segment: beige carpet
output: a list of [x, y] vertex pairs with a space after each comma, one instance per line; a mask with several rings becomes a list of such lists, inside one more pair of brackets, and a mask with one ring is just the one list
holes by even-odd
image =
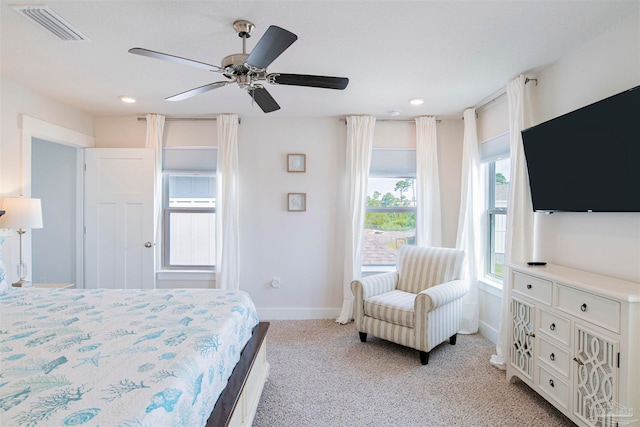
[[570, 426], [574, 424], [520, 381], [510, 384], [505, 378], [505, 372], [492, 367], [488, 361], [495, 348], [492, 343], [479, 335], [459, 335], [455, 346], [444, 343], [431, 352], [428, 366], [421, 366], [417, 351], [369, 336], [368, 343], [360, 343], [354, 324], [340, 325], [331, 320], [304, 320], [300, 321], [272, 321], [267, 337], [267, 357], [271, 366], [269, 379], [265, 386], [254, 423], [254, 427], [301, 426], [561, 426]]

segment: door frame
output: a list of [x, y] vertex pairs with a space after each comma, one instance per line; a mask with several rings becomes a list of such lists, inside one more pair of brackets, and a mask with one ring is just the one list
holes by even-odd
[[[76, 169], [77, 173], [76, 186], [76, 274], [76, 288], [84, 288], [84, 240], [83, 236], [84, 230], [84, 149], [95, 147], [95, 138], [61, 126], [50, 123], [26, 115], [20, 114], [21, 134], [22, 196], [31, 197], [32, 182], [32, 167], [31, 163], [32, 147], [32, 139], [35, 137], [46, 141], [69, 146], [76, 148]], [[31, 245], [31, 235], [27, 234], [25, 240], [27, 248], [23, 254], [29, 266], [32, 260]]]

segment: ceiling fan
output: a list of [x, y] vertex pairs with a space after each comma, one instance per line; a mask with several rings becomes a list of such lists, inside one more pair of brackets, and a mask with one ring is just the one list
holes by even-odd
[[250, 37], [255, 25], [248, 20], [236, 20], [233, 25], [238, 35], [242, 40], [242, 53], [231, 54], [223, 58], [220, 66], [205, 63], [142, 48], [133, 48], [128, 51], [130, 53], [195, 67], [223, 74], [228, 80], [216, 82], [192, 89], [166, 98], [167, 101], [180, 101], [205, 92], [235, 83], [241, 88], [246, 90], [257, 105], [266, 113], [272, 112], [281, 108], [264, 87], [262, 82], [278, 85], [302, 86], [342, 90], [346, 88], [349, 82], [349, 78], [325, 76], [280, 73], [267, 73], [266, 68], [292, 44], [298, 37], [294, 34], [277, 26], [270, 26], [249, 55], [246, 51], [246, 39]]

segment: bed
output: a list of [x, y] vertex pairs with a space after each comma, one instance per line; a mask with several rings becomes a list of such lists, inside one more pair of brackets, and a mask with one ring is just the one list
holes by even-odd
[[140, 290], [12, 289], [0, 298], [0, 426], [69, 426], [73, 425], [128, 426], [197, 426], [250, 425], [268, 372], [264, 337], [269, 324], [259, 321], [254, 304], [246, 292], [202, 289]]

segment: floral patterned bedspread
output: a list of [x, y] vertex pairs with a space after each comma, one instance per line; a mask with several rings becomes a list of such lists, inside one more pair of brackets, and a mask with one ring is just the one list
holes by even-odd
[[205, 424], [258, 320], [254, 304], [246, 292], [206, 289], [138, 290], [113, 290], [35, 289], [12, 289], [0, 298], [0, 426], [7, 426], [201, 426]]

